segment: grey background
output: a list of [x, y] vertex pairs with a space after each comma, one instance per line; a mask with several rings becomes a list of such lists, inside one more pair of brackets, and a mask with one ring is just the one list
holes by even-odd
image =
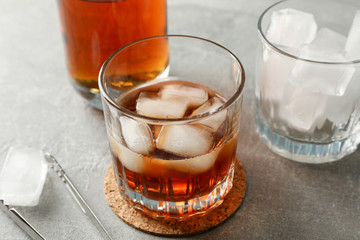
[[[255, 52], [257, 37], [256, 23], [262, 10], [275, 1], [257, 0], [197, 0], [168, 0], [169, 33], [194, 35], [210, 39], [223, 45], [233, 51], [241, 60], [246, 70], [246, 84], [242, 115], [242, 128], [238, 148], [238, 157], [246, 169], [248, 180], [247, 194], [242, 206], [231, 218], [222, 225], [206, 233], [194, 236], [199, 239], [360, 239], [360, 151], [332, 164], [314, 165], [299, 164], [282, 158], [274, 154], [261, 143], [254, 130], [253, 122], [254, 114], [254, 93]], [[109, 207], [104, 195], [103, 180], [106, 168], [111, 161], [102, 113], [89, 106], [71, 87], [65, 66], [63, 45], [59, 29], [56, 0], [36, 0], [32, 1], [18, 0], [1, 0], [0, 5], [0, 165], [2, 167], [7, 151], [11, 145], [22, 145], [49, 150], [56, 156], [68, 174], [110, 233], [116, 239], [157, 239], [158, 237], [143, 233], [130, 227], [117, 218]], [[97, 233], [72, 199], [59, 179], [53, 172], [49, 173], [38, 207], [18, 208], [24, 216], [48, 239], [99, 239]], [[0, 212], [0, 239], [29, 239], [3, 212]]]

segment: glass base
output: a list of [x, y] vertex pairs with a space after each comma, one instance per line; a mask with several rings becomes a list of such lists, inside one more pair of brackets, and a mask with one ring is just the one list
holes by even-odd
[[189, 217], [196, 215], [202, 215], [214, 208], [218, 206], [223, 202], [224, 198], [230, 190], [231, 190], [234, 176], [234, 163], [230, 169], [228, 173], [220, 183], [216, 185], [210, 193], [203, 196], [194, 198], [187, 201], [180, 201], [176, 202], [152, 200], [145, 197], [139, 192], [135, 192], [131, 190], [124, 184], [122, 180], [118, 178], [118, 184], [120, 192], [125, 199], [135, 208], [154, 218], [171, 219], [183, 220]]
[[332, 162], [340, 159], [354, 152], [357, 148], [360, 138], [359, 134], [355, 134], [346, 139], [339, 141], [332, 142], [327, 144], [315, 144], [303, 142], [296, 141], [292, 139], [285, 137], [274, 132], [264, 123], [257, 117], [255, 119], [255, 126], [256, 130], [260, 137], [263, 143], [264, 143], [274, 152], [285, 158], [299, 162], [316, 164], [323, 163]]
[[90, 105], [99, 110], [103, 110], [101, 100], [99, 89], [95, 88], [85, 88], [78, 85], [72, 81], [71, 81], [73, 86], [80, 95], [87, 100]]

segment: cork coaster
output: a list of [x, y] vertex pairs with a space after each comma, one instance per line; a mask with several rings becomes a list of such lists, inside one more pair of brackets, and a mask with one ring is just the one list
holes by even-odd
[[205, 215], [191, 217], [188, 219], [182, 221], [176, 220], [170, 220], [154, 219], [131, 207], [119, 192], [116, 179], [111, 163], [105, 175], [105, 195], [110, 206], [117, 216], [129, 225], [139, 230], [149, 233], [162, 236], [183, 236], [197, 234], [215, 227], [223, 222], [231, 216], [240, 206], [244, 198], [246, 191], [246, 175], [242, 164], [237, 159], [235, 166], [235, 171], [232, 189], [230, 191], [225, 198], [222, 204]]

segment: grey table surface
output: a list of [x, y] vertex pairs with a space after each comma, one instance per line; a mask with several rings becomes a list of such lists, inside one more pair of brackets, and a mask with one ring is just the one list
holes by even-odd
[[[296, 163], [277, 156], [261, 143], [254, 129], [254, 93], [255, 51], [257, 40], [257, 20], [261, 12], [274, 1], [260, 0], [227, 0], [221, 1], [211, 0], [168, 0], [168, 15], [169, 33], [195, 35], [213, 40], [232, 50], [241, 60], [246, 70], [246, 84], [243, 107], [241, 133], [239, 138], [238, 157], [246, 169], [248, 180], [247, 193], [241, 208], [222, 225], [210, 231], [193, 237], [200, 239], [360, 239], [360, 150], [338, 162], [321, 165], [309, 165]], [[59, 29], [56, 0], [37, 0], [33, 1], [17, 0], [9, 1], [1, 0], [0, 6], [0, 163], [2, 167], [9, 147], [13, 145], [23, 145], [47, 150], [54, 154], [114, 239], [155, 239], [160, 238], [134, 229], [118, 219], [109, 207], [104, 194], [103, 185], [104, 174], [111, 160], [104, 124], [103, 114], [89, 106], [71, 87], [65, 66], [63, 45]], [[99, 239], [99, 235], [79, 209], [55, 174], [49, 171], [39, 205], [35, 207], [21, 207], [20, 212], [48, 239]], [[29, 239], [4, 213], [0, 211], [0, 239]]]

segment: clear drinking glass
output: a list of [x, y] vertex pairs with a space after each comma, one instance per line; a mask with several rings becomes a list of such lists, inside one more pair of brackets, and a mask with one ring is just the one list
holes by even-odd
[[[154, 217], [182, 219], [197, 214], [203, 214], [220, 204], [232, 186], [239, 130], [240, 111], [244, 84], [244, 71], [240, 62], [235, 55], [225, 48], [208, 40], [190, 36], [170, 35], [140, 40], [116, 51], [104, 64], [99, 74], [99, 84], [108, 136], [113, 159], [113, 165], [120, 192], [132, 206]], [[169, 74], [160, 76], [151, 81], [131, 87], [126, 91], [119, 87], [118, 81], [131, 74], [133, 64], [157, 61], [157, 57], [162, 56], [160, 51], [156, 56], [149, 51], [165, 41], [169, 48]]]
[[257, 105], [255, 125], [262, 140], [271, 150], [286, 158], [301, 162], [312, 163], [323, 163], [337, 160], [355, 151], [360, 140], [360, 44], [360, 16], [359, 7], [342, 1], [319, 0], [315, 1], [288, 0], [277, 3], [271, 6], [263, 12], [258, 21], [259, 45], [257, 55], [256, 85], [255, 90]]

